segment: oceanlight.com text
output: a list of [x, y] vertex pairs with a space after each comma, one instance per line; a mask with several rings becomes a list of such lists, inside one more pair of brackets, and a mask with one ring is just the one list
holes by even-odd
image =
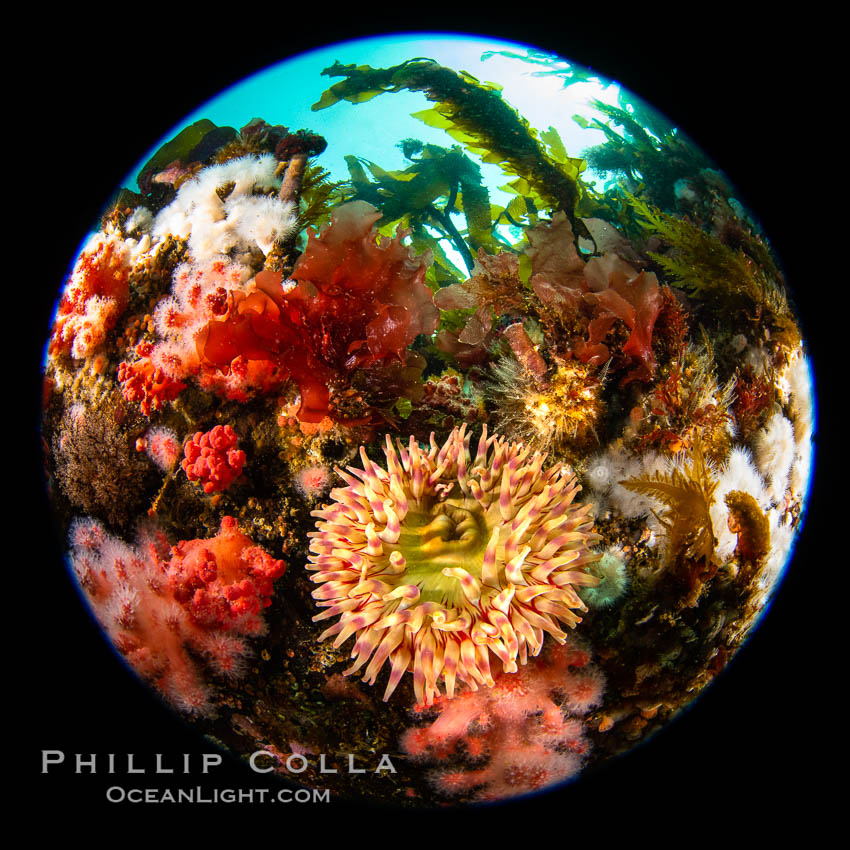
[[121, 786], [112, 786], [106, 790], [106, 800], [111, 803], [176, 804], [236, 803], [240, 804], [287, 803], [330, 803], [330, 794], [329, 790], [313, 789], [291, 789], [287, 788], [274, 790], [265, 788], [243, 789], [226, 788], [220, 789], [213, 789], [197, 787], [176, 789], [160, 788], [125, 788]]

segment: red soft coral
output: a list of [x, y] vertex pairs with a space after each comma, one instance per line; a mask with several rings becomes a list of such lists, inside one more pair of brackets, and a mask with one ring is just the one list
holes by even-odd
[[440, 712], [430, 725], [412, 727], [401, 738], [402, 749], [411, 757], [421, 761], [440, 764], [431, 775], [432, 783], [445, 795], [470, 794], [477, 800], [498, 800], [536, 790], [564, 780], [578, 773], [590, 748], [581, 718], [601, 702], [604, 680], [601, 672], [591, 664], [588, 652], [572, 639], [566, 645], [554, 647], [515, 673], [500, 673], [493, 687], [435, 699], [434, 707]]
[[151, 682], [167, 699], [186, 712], [210, 712], [212, 689], [204, 674], [205, 665], [220, 675], [237, 676], [250, 649], [243, 637], [261, 633], [265, 627], [259, 611], [269, 603], [273, 580], [284, 572], [285, 563], [274, 559], [237, 530], [235, 520], [225, 517], [218, 535], [210, 539], [181, 542], [170, 551], [162, 534], [145, 532], [134, 547], [108, 534], [97, 520], [76, 520], [71, 531], [71, 564], [94, 612], [117, 650], [140, 675]]
[[50, 355], [69, 354], [78, 360], [87, 357], [104, 343], [106, 335], [126, 308], [129, 296], [129, 246], [115, 234], [105, 235], [101, 233], [92, 239], [80, 254], [59, 305], [49, 348]]
[[150, 342], [142, 342], [136, 348], [135, 352], [139, 359], [133, 362], [120, 362], [117, 372], [117, 379], [121, 385], [124, 398], [130, 402], [138, 402], [142, 413], [149, 417], [153, 411], [159, 411], [166, 403], [174, 400], [186, 386], [183, 382], [169, 377], [162, 368], [154, 365], [149, 358], [153, 347]]
[[238, 529], [237, 520], [227, 515], [222, 521], [218, 534], [212, 538], [182, 541], [174, 547], [167, 568], [169, 583], [175, 599], [186, 606], [194, 623], [206, 629], [217, 629], [251, 635], [262, 633], [263, 626], [259, 613], [270, 604], [274, 580], [285, 572], [285, 563], [272, 557]]
[[181, 464], [189, 480], [201, 483], [206, 494], [226, 490], [234, 480], [240, 476], [246, 459], [245, 452], [238, 449], [238, 438], [230, 425], [219, 425], [206, 432], [197, 432], [184, 446], [184, 459]]

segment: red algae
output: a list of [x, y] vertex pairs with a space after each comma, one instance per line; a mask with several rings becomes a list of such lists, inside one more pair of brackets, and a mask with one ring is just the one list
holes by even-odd
[[233, 292], [224, 316], [212, 318], [197, 334], [196, 343], [201, 362], [201, 384], [204, 388], [222, 390], [227, 397], [240, 398], [217, 377], [231, 373], [266, 392], [276, 388], [288, 377], [297, 382], [302, 400], [298, 416], [301, 421], [318, 422], [330, 412], [330, 385], [358, 367], [404, 359], [405, 349], [419, 335], [434, 332], [440, 314], [424, 281], [428, 259], [414, 256], [402, 243], [403, 231], [391, 240], [381, 240], [372, 225], [381, 215], [367, 203], [353, 202], [335, 210], [331, 223], [317, 235], [311, 232], [306, 249], [294, 267], [291, 281], [285, 281], [280, 272], [262, 271], [256, 275], [251, 292]]

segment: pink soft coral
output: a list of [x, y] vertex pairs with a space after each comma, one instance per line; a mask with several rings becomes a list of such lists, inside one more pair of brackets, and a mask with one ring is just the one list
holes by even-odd
[[137, 440], [136, 447], [138, 451], [145, 451], [157, 466], [162, 470], [168, 472], [174, 467], [182, 451], [181, 442], [175, 433], [165, 426], [158, 426], [148, 430], [143, 437]]
[[79, 359], [89, 356], [103, 344], [107, 335], [127, 306], [129, 296], [130, 248], [118, 235], [98, 233], [86, 246], [79, 256], [58, 308], [49, 350], [50, 355], [67, 354]]
[[493, 688], [465, 692], [452, 698], [440, 697], [434, 703], [440, 714], [429, 726], [414, 726], [406, 732], [401, 741], [403, 750], [416, 760], [439, 765], [431, 774], [432, 783], [445, 795], [466, 795], [477, 800], [497, 800], [533, 791], [565, 780], [578, 773], [590, 747], [581, 718], [601, 702], [604, 680], [600, 671], [590, 664], [590, 654], [571, 638], [566, 645], [553, 648], [516, 672], [497, 675]]
[[212, 689], [197, 658], [219, 675], [238, 676], [250, 648], [243, 638], [261, 633], [265, 628], [259, 611], [268, 604], [272, 581], [285, 571], [284, 563], [272, 558], [235, 529], [235, 520], [226, 517], [217, 537], [180, 543], [170, 551], [162, 534], [145, 533], [134, 547], [108, 534], [99, 522], [89, 519], [77, 520], [71, 529], [71, 564], [94, 612], [115, 647], [139, 675], [151, 682], [166, 699], [188, 713], [205, 713], [211, 710]]

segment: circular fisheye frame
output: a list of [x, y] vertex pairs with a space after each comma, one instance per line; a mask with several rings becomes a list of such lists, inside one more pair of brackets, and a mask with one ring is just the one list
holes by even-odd
[[43, 436], [55, 515], [79, 591], [117, 654], [179, 716], [230, 753], [307, 788], [358, 801], [432, 808], [504, 800], [559, 787], [639, 746], [694, 701], [736, 655], [773, 599], [804, 520], [812, 464], [815, 412], [810, 362], [793, 300], [767, 236], [720, 166], [666, 117], [625, 87], [563, 57], [518, 44], [463, 36], [393, 36], [342, 43], [291, 58], [233, 86], [185, 118], [127, 175], [84, 240], [61, 287], [45, 350]]

